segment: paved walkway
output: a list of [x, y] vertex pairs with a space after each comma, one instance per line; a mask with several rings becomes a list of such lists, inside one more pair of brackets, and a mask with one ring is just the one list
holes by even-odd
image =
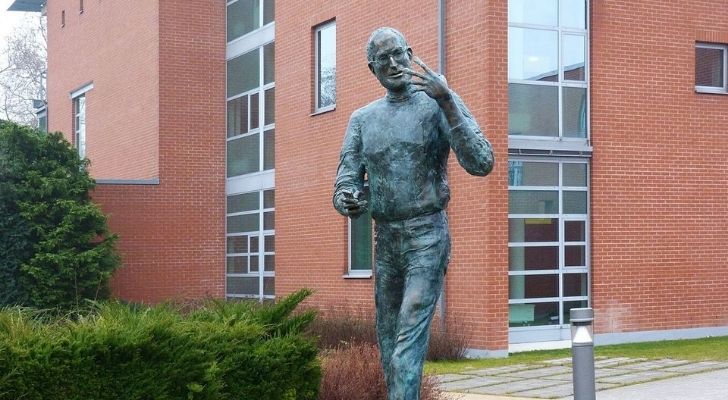
[[[598, 357], [595, 363], [596, 371], [597, 400], [685, 400], [689, 399], [710, 400], [728, 400], [728, 362], [705, 361], [701, 362], [667, 359], [654, 360], [634, 359], [619, 357]], [[450, 392], [453, 399], [472, 400], [573, 399], [573, 391], [570, 358], [566, 358], [533, 364], [522, 364], [468, 371], [458, 374], [438, 375], [443, 391]]]

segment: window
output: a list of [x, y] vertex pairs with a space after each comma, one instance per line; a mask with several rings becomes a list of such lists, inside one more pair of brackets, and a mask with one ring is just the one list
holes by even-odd
[[44, 107], [42, 110], [38, 111], [36, 115], [38, 119], [38, 129], [43, 132], [48, 132], [48, 124], [47, 109]]
[[73, 98], [74, 122], [73, 126], [74, 132], [74, 145], [76, 146], [80, 158], [84, 158], [86, 155], [86, 98], [85, 94], [81, 94]]
[[315, 28], [315, 47], [316, 51], [315, 60], [315, 70], [316, 76], [315, 111], [320, 112], [335, 109], [336, 99], [336, 21], [322, 25]]
[[701, 43], [697, 43], [695, 50], [695, 79], [696, 91], [700, 92], [717, 93], [728, 93], [728, 45], [724, 45]]
[[524, 159], [509, 160], [509, 327], [553, 326], [558, 327], [569, 323], [569, 309], [576, 307], [586, 307], [588, 303], [589, 285], [588, 163], [584, 161], [544, 159]]
[[84, 11], [84, 0], [79, 0], [79, 14], [82, 14]]
[[273, 0], [228, 0], [227, 5], [227, 96], [226, 131], [227, 149], [226, 193], [227, 197], [226, 226], [227, 255], [226, 266], [226, 297], [231, 298], [255, 298], [261, 300], [275, 298], [275, 206], [274, 202], [275, 134], [275, 32]]
[[227, 41], [229, 42], [234, 40], [258, 29], [274, 21], [274, 0], [233, 0], [227, 2]]
[[65, 27], [65, 10], [62, 10], [61, 15], [61, 26], [62, 28]]
[[[371, 213], [368, 209], [367, 212], [356, 218], [349, 218], [349, 256], [348, 277], [371, 277], [372, 269], [372, 220]], [[368, 186], [365, 186], [365, 196], [368, 201]]]
[[510, 0], [508, 5], [509, 19], [508, 42], [509, 118], [509, 136], [514, 137], [523, 137], [580, 139], [583, 143], [588, 136], [587, 91], [588, 87], [587, 38], [587, 0]]
[[228, 87], [227, 116], [227, 177], [231, 177], [273, 169], [274, 165], [275, 124], [274, 111], [275, 102], [274, 71], [274, 43], [270, 43], [227, 61]]
[[226, 240], [227, 244], [226, 281], [226, 297], [231, 298], [257, 298], [261, 300], [274, 297], [275, 273], [275, 195], [274, 190], [264, 190], [227, 196], [227, 209]]

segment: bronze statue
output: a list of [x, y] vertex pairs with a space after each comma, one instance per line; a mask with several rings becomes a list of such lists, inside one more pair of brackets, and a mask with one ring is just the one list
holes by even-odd
[[[393, 28], [379, 28], [372, 33], [367, 46], [368, 67], [387, 91], [386, 96], [352, 113], [342, 147], [333, 197], [334, 207], [343, 215], [354, 218], [365, 212], [368, 206], [375, 221], [375, 293], [377, 336], [390, 400], [419, 400], [422, 370], [428, 346], [430, 326], [438, 297], [442, 287], [450, 253], [450, 239], [445, 209], [450, 198], [447, 177], [447, 158], [452, 148], [460, 165], [471, 175], [485, 176], [492, 170], [494, 158], [491, 145], [483, 135], [472, 115], [457, 94], [450, 90], [444, 77], [434, 72], [415, 56], [401, 33]], [[369, 184], [369, 201], [363, 197], [365, 176]], [[421, 67], [422, 72], [412, 70], [413, 62]]]

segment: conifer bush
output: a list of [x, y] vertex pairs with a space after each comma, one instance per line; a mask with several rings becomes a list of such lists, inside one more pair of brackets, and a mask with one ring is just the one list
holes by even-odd
[[316, 400], [320, 379], [320, 371], [315, 343], [300, 333], [314, 318], [313, 311], [292, 315], [293, 309], [311, 292], [302, 290], [273, 305], [260, 306], [242, 302], [212, 301], [195, 310], [186, 313], [168, 304], [151, 307], [126, 305], [116, 302], [100, 303], [94, 310], [70, 313], [64, 318], [17, 307], [0, 310], [0, 399], [138, 400], [142, 399], [299, 400]]
[[81, 158], [60, 133], [45, 134], [35, 129], [0, 120], [0, 305], [19, 305], [37, 307], [56, 307], [67, 308], [78, 305], [82, 299], [98, 299], [106, 296], [108, 280], [120, 261], [114, 249], [116, 237], [108, 231], [105, 214], [91, 201], [89, 193], [95, 184], [87, 172], [88, 160]]

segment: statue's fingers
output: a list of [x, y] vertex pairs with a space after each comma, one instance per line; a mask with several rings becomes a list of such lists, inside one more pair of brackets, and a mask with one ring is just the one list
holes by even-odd
[[413, 76], [416, 76], [424, 80], [425, 79], [427, 79], [427, 77], [423, 74], [408, 68], [403, 68], [402, 71], [403, 72]]
[[436, 73], [427, 66], [419, 57], [415, 56], [413, 57], [413, 61], [426, 71], [427, 73], [432, 75], [436, 75]]

